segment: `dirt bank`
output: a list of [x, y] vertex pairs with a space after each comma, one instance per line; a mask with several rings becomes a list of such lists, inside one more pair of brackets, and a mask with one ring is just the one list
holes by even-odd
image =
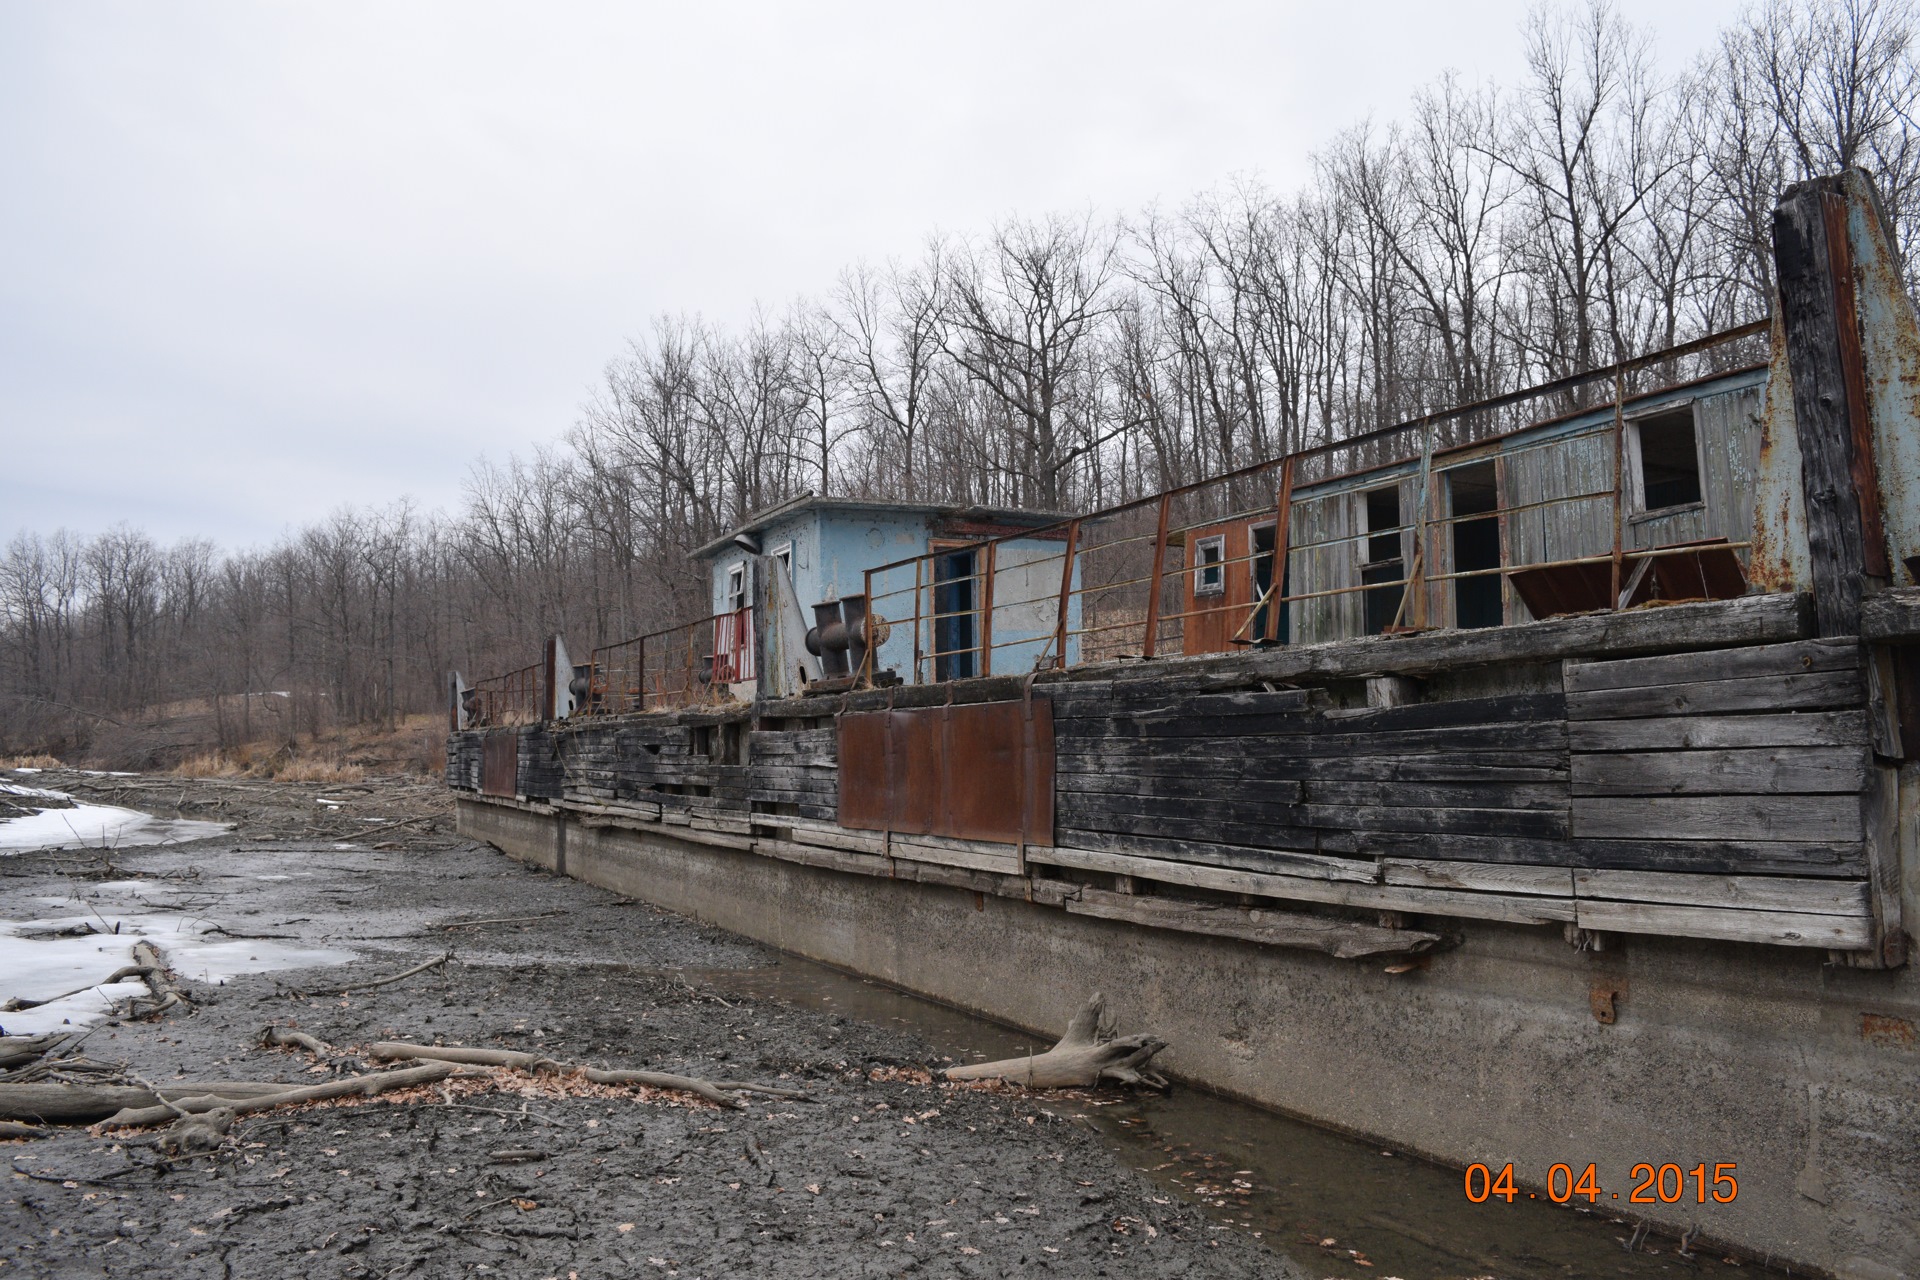
[[[68, 1129], [45, 1141], [3, 1144], [13, 1167], [0, 1208], [0, 1275], [308, 1276], [937, 1275], [1286, 1276], [1291, 1265], [1258, 1240], [1213, 1224], [1118, 1160], [1112, 1148], [1046, 1100], [918, 1083], [939, 1059], [922, 1040], [875, 1024], [714, 988], [702, 974], [779, 965], [765, 948], [564, 878], [551, 877], [453, 837], [445, 798], [434, 786], [385, 778], [347, 786], [46, 775], [34, 781], [92, 799], [235, 823], [232, 833], [196, 844], [95, 853], [75, 850], [0, 858], [0, 915], [15, 921], [92, 911], [111, 921], [105, 890], [138, 879], [147, 897], [245, 944], [351, 950], [353, 964], [242, 975], [215, 987], [180, 974], [197, 1010], [152, 1021], [102, 1021], [80, 1052], [156, 1083], [184, 1077], [312, 1083], [358, 1066], [257, 1045], [263, 1026], [290, 1023], [347, 1052], [390, 1038], [531, 1050], [559, 1060], [648, 1068], [806, 1089], [812, 1100], [756, 1099], [738, 1111], [622, 1088], [587, 1097], [526, 1076], [451, 1104], [431, 1092], [242, 1118], [222, 1151], [168, 1162], [149, 1146]], [[390, 987], [330, 995], [451, 951], [455, 960]], [[512, 1148], [542, 1153], [510, 1164], [493, 1155]]]

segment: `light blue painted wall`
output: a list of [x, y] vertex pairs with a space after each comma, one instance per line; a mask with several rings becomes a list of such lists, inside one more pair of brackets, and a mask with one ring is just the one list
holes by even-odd
[[[930, 551], [932, 519], [926, 514], [886, 510], [830, 509], [798, 512], [760, 530], [761, 549], [768, 554], [790, 542], [796, 593], [809, 626], [813, 604], [863, 592], [866, 570]], [[998, 674], [1025, 674], [1046, 651], [1053, 629], [1062, 540], [1016, 539], [1001, 545], [998, 564], [1007, 574], [996, 594], [1000, 602], [994, 611], [992, 670]], [[870, 608], [893, 624], [876, 657], [876, 668], [896, 670], [905, 680], [913, 680], [915, 571], [911, 565], [875, 577]], [[725, 608], [728, 571], [751, 558], [741, 548], [729, 547], [710, 556], [710, 603], [715, 614]], [[923, 584], [920, 605], [923, 618], [932, 612], [931, 589]], [[1078, 595], [1070, 604], [1069, 629], [1081, 626]], [[1078, 637], [1068, 641], [1069, 662], [1078, 658]], [[932, 648], [930, 629], [923, 624], [922, 650]]]

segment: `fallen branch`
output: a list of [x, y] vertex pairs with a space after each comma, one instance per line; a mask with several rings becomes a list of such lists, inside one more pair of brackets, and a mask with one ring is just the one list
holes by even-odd
[[0, 1118], [57, 1123], [87, 1123], [129, 1108], [158, 1108], [163, 1101], [210, 1095], [226, 1101], [281, 1091], [287, 1086], [278, 1083], [244, 1082], [184, 1083], [168, 1086], [162, 1091], [135, 1085], [102, 1085], [39, 1082], [31, 1083], [0, 1083]]
[[417, 1067], [350, 1077], [311, 1086], [290, 1088], [249, 1098], [235, 1099], [207, 1096], [175, 1098], [169, 1105], [128, 1108], [108, 1118], [104, 1123], [108, 1127], [143, 1127], [175, 1118], [176, 1112], [199, 1113], [225, 1107], [237, 1116], [312, 1101], [319, 1101], [351, 1096], [373, 1096], [390, 1090], [432, 1083], [453, 1074], [453, 1065], [444, 1063], [430, 1063]]
[[532, 1149], [505, 1149], [490, 1153], [489, 1159], [495, 1163], [514, 1163], [546, 1159], [550, 1154], [544, 1150]]
[[509, 918], [492, 918], [436, 924], [430, 927], [442, 930], [451, 930], [484, 925], [532, 922], [564, 914], [559, 911], [551, 911], [532, 916]]
[[143, 975], [156, 1004], [149, 1012], [156, 1016], [173, 1007], [192, 1007], [192, 1001], [171, 977], [161, 952], [150, 942], [143, 940], [133, 944], [133, 956], [136, 967], [146, 969]]
[[297, 1047], [305, 1049], [317, 1057], [333, 1057], [339, 1055], [339, 1050], [308, 1034], [291, 1028], [270, 1024], [261, 1032], [260, 1041], [262, 1047]]
[[609, 1069], [564, 1063], [536, 1053], [499, 1049], [420, 1045], [402, 1042], [377, 1042], [368, 1048], [369, 1057], [381, 1060], [422, 1059], [464, 1064], [504, 1067], [526, 1071], [579, 1075], [593, 1084], [640, 1085], [666, 1090], [691, 1093], [722, 1106], [738, 1108], [744, 1105], [735, 1094], [752, 1093], [788, 1099], [811, 1100], [804, 1092], [732, 1081], [714, 1081], [663, 1072], [632, 1069]]
[[0, 1070], [8, 1070], [34, 1062], [55, 1048], [72, 1033], [52, 1033], [39, 1036], [0, 1036]]
[[39, 1139], [48, 1137], [51, 1133], [50, 1129], [12, 1121], [0, 1121], [0, 1140]]
[[353, 992], [372, 989], [396, 983], [450, 962], [455, 954], [450, 950], [440, 956], [399, 973], [365, 983], [352, 985], [342, 989], [336, 994], [345, 995]]
[[1106, 1015], [1103, 996], [1097, 993], [1074, 1016], [1061, 1040], [1043, 1054], [949, 1068], [943, 1074], [946, 1079], [956, 1081], [998, 1079], [1032, 1088], [1089, 1087], [1099, 1084], [1144, 1085], [1164, 1091], [1170, 1087], [1164, 1078], [1146, 1069], [1148, 1062], [1166, 1047], [1166, 1042], [1146, 1033], [1117, 1037]]

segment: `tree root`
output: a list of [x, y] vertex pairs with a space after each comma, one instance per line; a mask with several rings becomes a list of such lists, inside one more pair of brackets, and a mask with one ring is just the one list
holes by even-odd
[[154, 1006], [146, 1012], [152, 1016], [157, 1016], [172, 1008], [183, 1007], [192, 1010], [192, 1001], [173, 979], [158, 948], [143, 939], [133, 945], [134, 966], [147, 971], [142, 974], [152, 994]]
[[1148, 1033], [1116, 1037], [1101, 994], [1096, 993], [1074, 1016], [1061, 1040], [1043, 1054], [949, 1068], [942, 1075], [952, 1081], [997, 1079], [1031, 1088], [1092, 1087], [1101, 1083], [1169, 1090], [1168, 1081], [1146, 1067], [1152, 1058], [1167, 1047], [1166, 1042]]

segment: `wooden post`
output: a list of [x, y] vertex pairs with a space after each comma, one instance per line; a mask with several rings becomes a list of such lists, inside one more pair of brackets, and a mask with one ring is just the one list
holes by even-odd
[[1152, 564], [1142, 655], [1145, 659], [1155, 657], [1157, 628], [1160, 606], [1160, 595], [1165, 553], [1165, 546], [1171, 494], [1163, 494], [1159, 505]]
[[1429, 629], [1432, 610], [1431, 589], [1427, 576], [1439, 562], [1432, 551], [1434, 491], [1432, 462], [1434, 425], [1429, 422], [1423, 430], [1423, 444], [1421, 464], [1421, 489], [1416, 520], [1418, 532], [1414, 554], [1418, 563], [1418, 592], [1411, 624], [1421, 630]]
[[1857, 636], [1865, 576], [1888, 576], [1870, 439], [1865, 434], [1866, 409], [1850, 250], [1847, 242], [1845, 198], [1840, 178], [1818, 178], [1791, 186], [1774, 212], [1774, 252], [1799, 442], [1818, 631], [1821, 636]]
[[1283, 460], [1276, 504], [1272, 576], [1272, 591], [1268, 606], [1264, 639], [1270, 642], [1278, 640], [1279, 615], [1286, 604], [1286, 589], [1288, 558], [1290, 553], [1290, 513], [1296, 456], [1290, 454]]
[[1080, 521], [1074, 518], [1068, 524], [1058, 606], [1055, 643], [1057, 668], [1064, 669], [1068, 666], [1066, 649], [1069, 641], [1069, 615], [1075, 559], [1077, 554], [1077, 544]]

